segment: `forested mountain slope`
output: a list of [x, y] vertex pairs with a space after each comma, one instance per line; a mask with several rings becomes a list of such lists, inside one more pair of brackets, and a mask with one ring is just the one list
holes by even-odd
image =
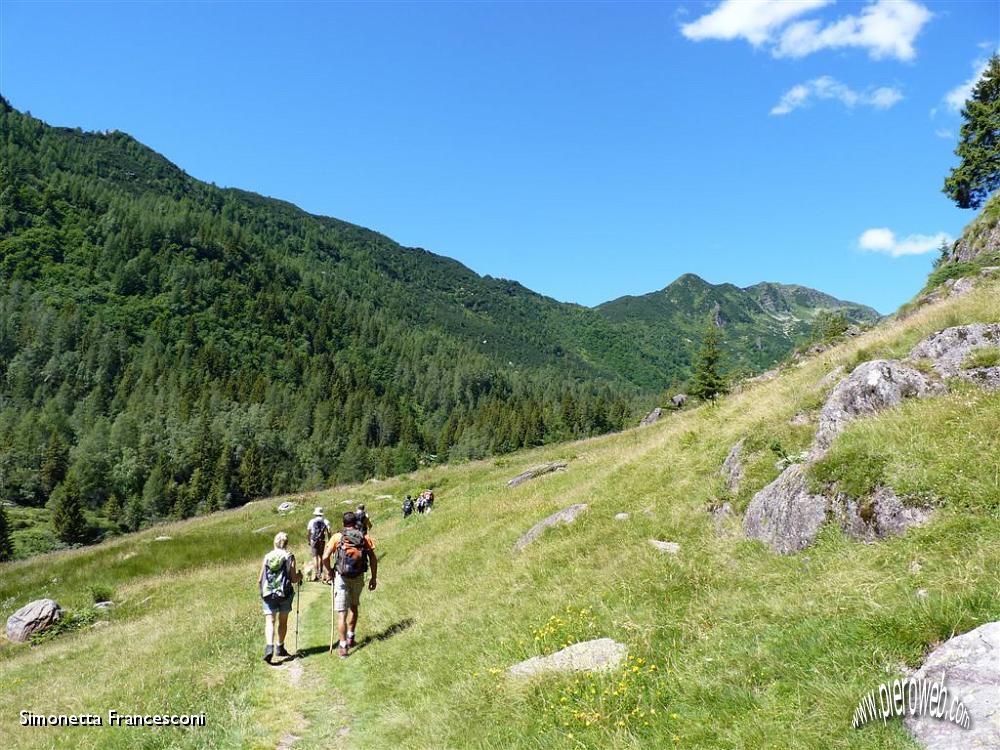
[[[0, 499], [17, 505], [27, 519], [45, 520], [50, 510], [63, 542], [87, 541], [104, 531], [236, 505], [251, 497], [412, 470], [423, 461], [470, 458], [621, 429], [660, 390], [687, 377], [689, 357], [682, 346], [596, 310], [552, 300], [510, 281], [479, 276], [456, 261], [397, 244], [381, 234], [335, 219], [313, 216], [285, 202], [200, 182], [122, 132], [96, 133], [49, 126], [0, 100]], [[52, 545], [46, 533], [18, 535], [19, 554]], [[700, 307], [672, 316], [692, 330], [705, 326]], [[791, 346], [788, 340], [749, 359], [768, 366]]]

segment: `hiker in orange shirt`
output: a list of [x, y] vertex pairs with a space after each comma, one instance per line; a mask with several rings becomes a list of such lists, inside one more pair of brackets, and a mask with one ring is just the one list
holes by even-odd
[[334, 572], [333, 591], [333, 608], [336, 614], [339, 637], [339, 656], [346, 659], [350, 648], [356, 646], [355, 636], [360, 599], [365, 583], [365, 575], [370, 565], [372, 574], [367, 589], [374, 591], [377, 586], [377, 558], [373, 541], [363, 530], [359, 529], [357, 515], [350, 511], [343, 514], [343, 529], [331, 538], [324, 553], [322, 562], [325, 570]]

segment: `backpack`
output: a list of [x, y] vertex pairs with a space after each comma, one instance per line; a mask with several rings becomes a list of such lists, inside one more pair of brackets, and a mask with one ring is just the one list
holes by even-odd
[[308, 537], [311, 544], [313, 544], [324, 539], [326, 535], [327, 528], [325, 520], [321, 517], [317, 516], [310, 521], [308, 528]]
[[290, 596], [294, 591], [290, 574], [291, 561], [294, 559], [292, 555], [283, 550], [274, 549], [264, 557], [264, 573], [261, 585], [261, 595], [265, 602], [273, 604]]
[[403, 505], [403, 511], [407, 513], [412, 512], [414, 506], [412, 500], [406, 500]]
[[337, 550], [336, 563], [337, 572], [344, 578], [354, 578], [365, 573], [368, 568], [368, 552], [365, 546], [365, 540], [363, 532], [355, 528], [342, 530]]
[[356, 513], [356, 518], [357, 528], [360, 529], [363, 533], [370, 527], [371, 523], [366, 511], [360, 511]]

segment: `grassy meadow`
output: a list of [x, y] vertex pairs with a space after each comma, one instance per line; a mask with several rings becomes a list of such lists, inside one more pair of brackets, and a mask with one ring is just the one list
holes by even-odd
[[[860, 492], [880, 481], [939, 509], [932, 523], [903, 537], [864, 546], [828, 525], [812, 548], [783, 558], [742, 537], [738, 518], [716, 522], [706, 509], [724, 499], [742, 512], [753, 493], [780, 473], [775, 461], [806, 449], [829, 385], [819, 382], [831, 369], [879, 357], [903, 356], [924, 335], [959, 323], [1000, 321], [1000, 288], [995, 283], [918, 311], [754, 384], [714, 405], [670, 415], [652, 427], [298, 497], [293, 513], [278, 515], [278, 498], [116, 539], [95, 547], [57, 553], [0, 566], [0, 617], [41, 596], [56, 598], [80, 625], [33, 647], [1, 642], [0, 659], [4, 697], [0, 733], [7, 748], [531, 748], [914, 748], [901, 723], [851, 728], [853, 710], [863, 693], [917, 665], [932, 644], [1000, 617], [1000, 396], [960, 385], [948, 396], [920, 401], [851, 425], [813, 474], [812, 481], [837, 481]], [[334, 516], [352, 501], [367, 503], [381, 560], [379, 588], [363, 596], [358, 649], [346, 662], [329, 656], [329, 590], [318, 583], [303, 586], [298, 667], [271, 668], [261, 661], [263, 621], [255, 584], [259, 562], [277, 530], [289, 530], [298, 559], [305, 559], [304, 528], [315, 504]], [[512, 663], [579, 641], [606, 636], [628, 644], [628, 663], [613, 673], [512, 683], [503, 674]], [[110, 707], [124, 712], [206, 712], [206, 728], [20, 728], [17, 711], [105, 713]], [[510, 550], [519, 536], [547, 514], [581, 501], [590, 507], [572, 525], [550, 529], [518, 556]], [[744, 486], [728, 498], [718, 469], [732, 444], [746, 438]], [[433, 514], [401, 519], [401, 497], [430, 484], [437, 497]], [[567, 459], [569, 468], [509, 490], [506, 480], [535, 463]], [[653, 549], [649, 538], [680, 543], [676, 557]], [[110, 593], [115, 607], [95, 618], [92, 601]]]

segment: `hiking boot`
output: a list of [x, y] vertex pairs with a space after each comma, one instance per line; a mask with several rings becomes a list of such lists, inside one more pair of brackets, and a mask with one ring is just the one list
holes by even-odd
[[348, 648], [353, 648], [357, 646], [357, 642], [353, 636], [351, 636], [348, 640]]
[[348, 657], [349, 651], [348, 652], [349, 646], [339, 646], [339, 656], [341, 659], [345, 659]]
[[283, 644], [279, 644], [276, 651], [276, 656], [286, 658], [290, 658], [291, 656], [285, 648]]
[[270, 645], [266, 645], [264, 653], [264, 658], [263, 656], [264, 661], [270, 664], [272, 660], [273, 652], [273, 647]]

